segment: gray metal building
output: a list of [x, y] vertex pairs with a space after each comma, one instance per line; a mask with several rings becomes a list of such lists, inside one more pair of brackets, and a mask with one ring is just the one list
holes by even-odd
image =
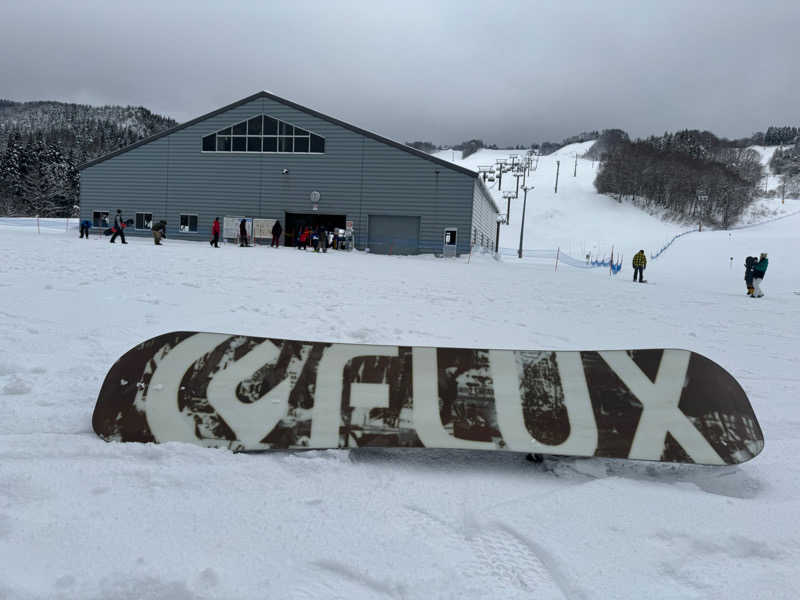
[[471, 245], [494, 249], [497, 206], [477, 173], [263, 91], [81, 166], [81, 218], [92, 220], [94, 227], [104, 227], [120, 208], [125, 218], [135, 220], [125, 234], [148, 234], [152, 223], [165, 218], [168, 238], [208, 240], [214, 217], [248, 217], [280, 220], [290, 244], [298, 227], [321, 225], [344, 228], [351, 221], [356, 248], [382, 253], [418, 253], [468, 252]]

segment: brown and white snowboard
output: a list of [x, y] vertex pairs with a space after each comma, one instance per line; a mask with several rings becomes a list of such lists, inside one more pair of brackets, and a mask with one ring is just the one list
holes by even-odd
[[278, 449], [346, 448], [366, 446], [452, 448], [722, 465], [746, 462], [760, 452], [765, 441], [745, 391], [730, 374], [714, 362], [689, 350], [669, 349], [594, 351], [504, 350], [365, 345], [300, 341], [198, 332], [173, 332], [145, 341], [123, 355], [111, 368], [101, 388], [93, 417], [94, 431], [108, 441], [153, 442], [177, 441], [247, 451]]

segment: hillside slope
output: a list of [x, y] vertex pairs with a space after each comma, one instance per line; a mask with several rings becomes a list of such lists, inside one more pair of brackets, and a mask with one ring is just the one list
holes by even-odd
[[[567, 145], [550, 155], [540, 157], [538, 167], [527, 180], [527, 184], [535, 186], [528, 192], [523, 240], [523, 249], [559, 249], [578, 259], [589, 253], [594, 257], [609, 256], [613, 247], [616, 256], [621, 252], [624, 259], [630, 259], [637, 250], [644, 249], [648, 255], [655, 253], [677, 234], [695, 228], [693, 224], [683, 224], [662, 220], [658, 214], [651, 215], [627, 202], [620, 203], [610, 197], [596, 193], [594, 182], [599, 163], [582, 157], [594, 142]], [[524, 151], [482, 149], [462, 160], [457, 152], [446, 150], [435, 153], [437, 157], [477, 171], [480, 165], [494, 165], [496, 160], [515, 154], [524, 155]], [[749, 222], [761, 221], [800, 210], [800, 200], [788, 200], [782, 205], [780, 199], [762, 198], [746, 215]], [[500, 246], [509, 250], [518, 248], [524, 195], [520, 189], [518, 200], [511, 200], [510, 225], [501, 225]], [[502, 192], [517, 190], [516, 178], [505, 172], [500, 189], [498, 180], [486, 183], [502, 212], [506, 212], [508, 201], [503, 199]], [[559, 173], [557, 193], [555, 187], [557, 168]]]

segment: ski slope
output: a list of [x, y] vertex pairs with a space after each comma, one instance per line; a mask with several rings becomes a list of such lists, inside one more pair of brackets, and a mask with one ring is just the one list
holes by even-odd
[[[0, 534], [0, 599], [194, 598], [535, 598], [539, 599], [742, 598], [794, 599], [800, 586], [800, 462], [799, 295], [800, 215], [762, 225], [730, 232], [687, 234], [647, 268], [648, 284], [632, 284], [629, 266], [613, 279], [607, 272], [477, 255], [455, 259], [375, 256], [357, 252], [312, 253], [286, 248], [211, 248], [201, 243], [167, 240], [162, 247], [134, 237], [124, 246], [99, 238], [81, 240], [61, 222], [38, 233], [33, 225], [0, 223]], [[184, 445], [107, 444], [92, 433], [90, 418], [106, 370], [124, 352], [147, 337], [183, 328], [290, 338], [383, 344], [564, 349], [680, 346], [705, 354], [735, 374], [750, 397], [767, 441], [760, 456], [738, 467], [710, 468], [592, 459], [551, 459], [533, 466], [520, 455], [419, 450], [359, 450], [245, 455]], [[590, 197], [566, 186], [558, 190], [565, 226], [549, 234], [544, 218], [531, 220], [530, 242], [545, 247], [573, 230], [585, 234], [587, 244], [613, 241], [628, 249], [647, 237], [624, 223], [605, 237], [591, 237]], [[764, 251], [771, 257], [761, 300], [744, 297], [743, 257]], [[626, 206], [597, 209], [596, 219], [615, 224]], [[669, 235], [673, 226], [649, 224], [649, 233]], [[536, 201], [552, 209], [558, 205], [545, 194]]]
[[[626, 201], [622, 203], [596, 192], [593, 184], [600, 163], [581, 157], [590, 149], [594, 141], [568, 145], [549, 155], [539, 157], [538, 166], [526, 180], [526, 184], [533, 187], [527, 194], [523, 249], [560, 249], [576, 259], [584, 258], [588, 252], [594, 258], [609, 258], [613, 246], [615, 257], [621, 254], [627, 263], [639, 249], [644, 249], [647, 255], [654, 254], [677, 234], [695, 228], [698, 224], [682, 224], [663, 221], [658, 213], [650, 215]], [[477, 171], [479, 166], [495, 165], [497, 159], [508, 159], [513, 153], [525, 158], [526, 150], [500, 150], [482, 149], [464, 159], [460, 159], [460, 151], [444, 150], [434, 154], [437, 158]], [[788, 199], [782, 205], [780, 198], [759, 198], [743, 217], [743, 223], [754, 223], [800, 211], [800, 200]], [[518, 249], [523, 207], [523, 191], [518, 191], [518, 198], [510, 201], [510, 224], [501, 226], [500, 248]], [[509, 172], [503, 174], [502, 183], [497, 179], [485, 182], [502, 213], [507, 212], [509, 201], [503, 198], [503, 192], [517, 191], [517, 181]], [[754, 147], [761, 156], [765, 169], [776, 147]], [[779, 176], [769, 175], [770, 189], [778, 187]], [[558, 192], [554, 187], [558, 169]]]

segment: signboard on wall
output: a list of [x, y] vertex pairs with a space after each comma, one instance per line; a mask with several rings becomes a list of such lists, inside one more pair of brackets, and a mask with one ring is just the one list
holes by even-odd
[[240, 223], [243, 218], [246, 222], [246, 230], [249, 238], [252, 238], [253, 232], [253, 219], [240, 216], [225, 216], [223, 219], [223, 227], [222, 236], [223, 240], [239, 240], [239, 233]]
[[255, 218], [253, 221], [253, 231], [252, 236], [254, 240], [272, 239], [272, 228], [275, 223], [276, 219], [269, 219]]

